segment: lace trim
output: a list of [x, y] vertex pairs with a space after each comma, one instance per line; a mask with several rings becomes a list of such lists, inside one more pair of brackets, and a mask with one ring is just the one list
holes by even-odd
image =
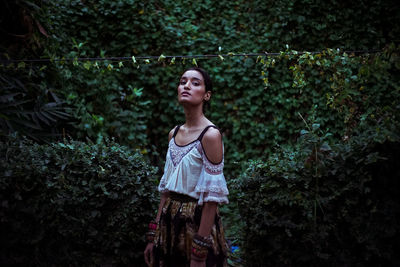
[[210, 175], [204, 174], [200, 179], [198, 183], [195, 188], [195, 192], [203, 192], [213, 194], [219, 194], [228, 195], [229, 193], [224, 176], [222, 175], [224, 174], [218, 175]]
[[174, 139], [175, 138], [172, 138], [169, 145], [170, 155], [172, 161], [174, 166], [177, 166], [184, 156], [190, 152], [199, 142], [198, 140], [186, 146], [182, 146], [182, 147], [176, 145]]
[[228, 204], [229, 202], [228, 198], [224, 195], [219, 194], [211, 192], [207, 192], [209, 193], [200, 193], [200, 195], [198, 203], [199, 205], [203, 205], [204, 202], [215, 202], [221, 204]]
[[208, 192], [217, 193], [225, 195], [228, 195], [229, 193], [226, 187], [225, 183], [219, 183], [216, 185], [206, 185], [204, 186], [198, 185], [195, 187], [195, 191], [198, 192]]
[[166, 180], [164, 176], [165, 175], [163, 175], [160, 181], [160, 183], [158, 187], [158, 190], [161, 192], [168, 190], [166, 188]]
[[220, 197], [210, 196], [208, 196], [204, 198], [203, 202], [212, 202], [223, 203], [228, 204], [229, 202], [228, 198], [226, 196]]

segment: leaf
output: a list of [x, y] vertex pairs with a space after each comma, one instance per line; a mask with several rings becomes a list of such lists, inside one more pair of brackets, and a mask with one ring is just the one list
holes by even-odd
[[162, 54], [161, 54], [158, 59], [158, 62], [163, 61], [164, 61], [166, 57]]
[[319, 129], [320, 128], [320, 124], [315, 124], [317, 123], [313, 124], [312, 123], [312, 127], [313, 131]]
[[21, 61], [23, 62], [18, 63], [17, 68], [25, 68], [26, 65], [25, 62]]
[[331, 151], [332, 150], [328, 143], [325, 142], [321, 145], [320, 150], [320, 151], [325, 152]]
[[304, 135], [309, 133], [309, 131], [304, 129], [300, 131], [300, 135]]
[[86, 61], [83, 65], [85, 69], [89, 70], [91, 66], [91, 62], [90, 61]]

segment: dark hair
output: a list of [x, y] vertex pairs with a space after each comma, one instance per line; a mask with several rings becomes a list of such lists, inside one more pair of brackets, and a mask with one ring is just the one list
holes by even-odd
[[[208, 73], [204, 69], [197, 67], [192, 67], [185, 70], [184, 73], [188, 71], [193, 70], [199, 72], [203, 76], [205, 87], [205, 92], [210, 91], [212, 92], [213, 87], [211, 79]], [[203, 104], [203, 113], [205, 113], [205, 111], [208, 107], [209, 109], [209, 101], [205, 101]]]

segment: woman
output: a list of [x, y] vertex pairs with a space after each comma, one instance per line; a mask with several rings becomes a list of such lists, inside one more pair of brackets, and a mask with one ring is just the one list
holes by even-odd
[[185, 124], [174, 127], [169, 134], [169, 144], [164, 171], [158, 189], [162, 193], [156, 221], [149, 224], [149, 231], [147, 235], [148, 243], [145, 250], [145, 261], [150, 266], [227, 266], [227, 255], [228, 249], [218, 211], [217, 204], [228, 203], [228, 191], [223, 173], [223, 146], [221, 133], [204, 114], [204, 106], [210, 99], [212, 91], [211, 79], [205, 70], [195, 67], [185, 71], [181, 77], [178, 88], [178, 101], [183, 106], [186, 119]]

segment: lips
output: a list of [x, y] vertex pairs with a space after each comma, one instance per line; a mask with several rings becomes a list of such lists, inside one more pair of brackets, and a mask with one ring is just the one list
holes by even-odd
[[184, 92], [180, 94], [182, 95], [180, 96], [190, 96], [190, 93], [186, 92]]

